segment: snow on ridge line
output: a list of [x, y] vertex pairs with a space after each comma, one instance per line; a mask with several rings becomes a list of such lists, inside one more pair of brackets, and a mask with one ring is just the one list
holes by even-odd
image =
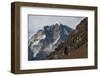
[[52, 45], [55, 45], [58, 41], [60, 39], [60, 35], [53, 43]]
[[38, 40], [33, 42], [33, 46], [36, 45], [38, 45], [40, 41], [41, 40], [46, 38], [46, 36], [44, 35], [42, 36], [40, 36]]

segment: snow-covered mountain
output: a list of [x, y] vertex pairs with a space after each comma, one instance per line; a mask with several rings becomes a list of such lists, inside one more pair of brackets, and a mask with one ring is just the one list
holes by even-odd
[[29, 60], [36, 60], [34, 59], [39, 60], [46, 59], [47, 56], [51, 53], [55, 51], [55, 48], [59, 47], [57, 46], [64, 42], [67, 38], [67, 37], [70, 33], [71, 32], [74, 30], [72, 29], [71, 28], [67, 26], [62, 24], [59, 24], [55, 23], [57, 24], [46, 26], [44, 26], [44, 28], [37, 31], [37, 33], [32, 36], [29, 40], [29, 46], [28, 44], [29, 48], [29, 52], [28, 50], [29, 54]]

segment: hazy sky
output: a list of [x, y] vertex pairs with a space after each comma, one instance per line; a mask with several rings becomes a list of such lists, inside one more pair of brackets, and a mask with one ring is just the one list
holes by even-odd
[[48, 25], [56, 24], [57, 23], [61, 23], [70, 27], [74, 29], [76, 28], [76, 25], [80, 23], [80, 21], [85, 17], [75, 17], [71, 16], [73, 17], [69, 16], [49, 16], [35, 15], [29, 15], [28, 17], [29, 21], [28, 19], [29, 23], [28, 21], [29, 25], [28, 24], [29, 27], [28, 28], [29, 32], [28, 30], [29, 34], [29, 37], [35, 33], [38, 32], [36, 31], [43, 28], [43, 26]]

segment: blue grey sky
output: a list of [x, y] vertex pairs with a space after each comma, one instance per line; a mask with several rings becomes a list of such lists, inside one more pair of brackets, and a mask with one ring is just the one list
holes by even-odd
[[36, 30], [42, 29], [45, 25], [49, 25], [48, 26], [53, 24], [60, 23], [61, 23], [70, 27], [74, 29], [76, 28], [76, 27], [84, 17], [80, 17], [68, 16], [51, 16], [37, 15], [29, 15], [28, 18], [29, 19], [28, 22], [29, 20], [28, 25], [28, 30], [29, 34], [28, 32], [30, 38], [32, 34], [33, 35], [38, 31]]

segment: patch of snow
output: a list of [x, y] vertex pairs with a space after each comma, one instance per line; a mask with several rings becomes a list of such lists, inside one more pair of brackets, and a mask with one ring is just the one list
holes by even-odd
[[54, 51], [54, 49], [51, 43], [50, 45], [43, 50], [45, 53], [49, 55], [50, 53]]
[[41, 40], [46, 38], [46, 35], [41, 35], [36, 38], [39, 40]]
[[45, 39], [46, 37], [46, 35], [42, 35], [41, 38], [41, 39]]
[[33, 57], [36, 57], [39, 52], [39, 50], [34, 50], [36, 51], [32, 51], [34, 52]]
[[44, 49], [44, 51], [48, 54], [55, 51], [56, 46], [55, 45], [58, 41], [60, 39], [60, 35], [54, 42]]
[[33, 53], [33, 57], [36, 57], [39, 52], [41, 48], [41, 45], [40, 47], [39, 43], [41, 40], [46, 38], [46, 35], [41, 35], [36, 38], [37, 40], [38, 41], [34, 41], [34, 37], [29, 40], [29, 45], [31, 41], [32, 43], [32, 45], [30, 47]]
[[47, 36], [43, 35], [41, 36], [40, 36], [36, 39], [39, 39], [37, 41], [33, 41], [32, 38], [29, 42], [30, 45], [30, 42], [33, 42], [32, 46], [37, 45], [39, 44], [40, 40], [47, 38], [45, 37]]
[[32, 45], [34, 46], [35, 45], [39, 45], [37, 44], [41, 41], [39, 39], [38, 41], [34, 41]]
[[60, 38], [60, 36], [53, 42], [52, 46], [56, 44]]
[[31, 45], [31, 49], [33, 53], [33, 57], [36, 57], [39, 52], [40, 52], [41, 46], [36, 45], [34, 48], [34, 45]]

